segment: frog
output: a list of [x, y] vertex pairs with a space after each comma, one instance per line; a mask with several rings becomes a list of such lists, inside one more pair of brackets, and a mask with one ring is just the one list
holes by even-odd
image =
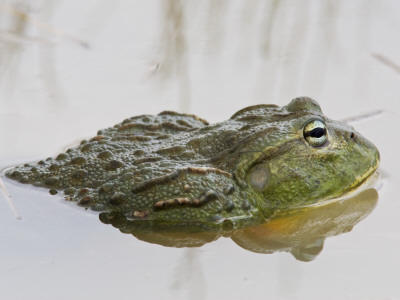
[[292, 100], [286, 105], [264, 104], [249, 106], [238, 111], [228, 120], [211, 124], [196, 115], [165, 111], [155, 115], [141, 115], [128, 118], [112, 127], [100, 130], [90, 139], [81, 141], [78, 146], [70, 148], [54, 157], [13, 167], [4, 172], [6, 176], [21, 183], [44, 187], [53, 195], [60, 193], [66, 200], [75, 202], [79, 206], [98, 212], [102, 222], [127, 231], [133, 227], [155, 230], [215, 231], [224, 230], [234, 230], [262, 223], [280, 213], [309, 206], [350, 193], [355, 190], [377, 170], [380, 160], [378, 148], [348, 124], [330, 119], [324, 115], [318, 103], [309, 97], [299, 97]]

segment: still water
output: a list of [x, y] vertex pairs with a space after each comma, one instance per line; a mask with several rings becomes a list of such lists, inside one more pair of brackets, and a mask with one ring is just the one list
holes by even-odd
[[[36, 188], [4, 181], [21, 219], [16, 219], [4, 196], [0, 193], [0, 299], [132, 299], [337, 299], [400, 299], [400, 224], [398, 195], [394, 188], [399, 180], [398, 142], [397, 137], [399, 113], [400, 45], [398, 41], [400, 6], [396, 1], [250, 1], [90, 1], [0, 1], [0, 169], [17, 164], [53, 156], [66, 148], [94, 135], [98, 129], [108, 127], [134, 115], [158, 113], [164, 109], [196, 114], [211, 122], [223, 121], [243, 107], [261, 103], [287, 104], [294, 97], [306, 95], [317, 99], [326, 115], [334, 119], [348, 119], [357, 130], [376, 144], [381, 154], [379, 200], [375, 189], [367, 189], [355, 197], [277, 219], [263, 226], [251, 228], [222, 237], [205, 234], [188, 239], [177, 234], [161, 235], [138, 232], [127, 234], [100, 222], [96, 213], [84, 210]], [[202, 247], [170, 247], [179, 245]]]

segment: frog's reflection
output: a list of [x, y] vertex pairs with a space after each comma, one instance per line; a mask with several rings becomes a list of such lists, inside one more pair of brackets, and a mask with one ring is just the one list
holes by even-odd
[[324, 244], [324, 240], [328, 237], [351, 231], [354, 226], [370, 214], [376, 205], [378, 198], [378, 192], [374, 189], [370, 188], [350, 198], [317, 207], [305, 209], [283, 216], [273, 219], [268, 223], [253, 227], [247, 228], [242, 231], [232, 235], [232, 239], [240, 246], [251, 251], [261, 253], [272, 253], [278, 251], [284, 251], [292, 253], [298, 260], [305, 261], [313, 260], [322, 250]]
[[369, 215], [377, 204], [378, 194], [374, 188], [369, 188], [350, 198], [327, 202], [322, 205], [308, 207], [278, 216], [263, 224], [234, 231], [222, 232], [205, 232], [193, 233], [158, 231], [151, 232], [142, 230], [130, 223], [119, 229], [125, 233], [130, 233], [140, 240], [169, 247], [198, 247], [215, 240], [222, 236], [229, 237], [242, 248], [253, 252], [269, 254], [280, 251], [290, 252], [297, 259], [303, 261], [311, 261], [321, 252], [326, 238], [332, 236], [351, 231], [353, 226]]

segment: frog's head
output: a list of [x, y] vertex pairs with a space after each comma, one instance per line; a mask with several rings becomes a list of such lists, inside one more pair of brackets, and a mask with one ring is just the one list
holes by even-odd
[[363, 182], [377, 169], [379, 162], [379, 153], [376, 147], [347, 124], [329, 119], [323, 115], [319, 106], [315, 101], [309, 98], [296, 98], [287, 105], [281, 108], [275, 108], [276, 113], [271, 114], [270, 119], [279, 133], [272, 134], [273, 144], [265, 138], [265, 146], [261, 148], [243, 163], [243, 178], [251, 188], [259, 202], [260, 208], [266, 213], [272, 210], [293, 208], [308, 205], [320, 200], [335, 198], [353, 190]]

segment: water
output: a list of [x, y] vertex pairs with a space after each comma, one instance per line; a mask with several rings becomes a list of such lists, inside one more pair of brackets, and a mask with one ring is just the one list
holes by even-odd
[[[327, 238], [320, 253], [321, 240], [311, 243], [317, 255], [310, 263], [297, 260], [289, 253], [260, 254], [241, 248], [243, 235], [232, 239], [222, 237], [199, 248], [172, 248], [144, 242], [100, 222], [96, 214], [82, 209], [40, 190], [5, 181], [22, 220], [17, 220], [0, 194], [0, 299], [108, 299], [112, 297], [152, 299], [266, 299], [400, 299], [399, 217], [400, 206], [395, 188], [399, 178], [398, 140], [400, 44], [398, 40], [400, 5], [395, 1], [250, 1], [108, 1], [42, 1], [0, 1], [0, 168], [48, 157], [130, 116], [146, 113], [155, 114], [163, 110], [175, 110], [195, 114], [211, 122], [222, 121], [244, 106], [262, 103], [287, 104], [293, 96], [308, 95], [318, 100], [325, 114], [334, 119], [345, 119], [378, 111], [383, 112], [352, 122], [356, 129], [376, 144], [381, 154], [382, 185], [377, 203], [372, 198], [368, 216], [348, 232]], [[260, 249], [262, 240], [256, 238], [251, 250]]]

